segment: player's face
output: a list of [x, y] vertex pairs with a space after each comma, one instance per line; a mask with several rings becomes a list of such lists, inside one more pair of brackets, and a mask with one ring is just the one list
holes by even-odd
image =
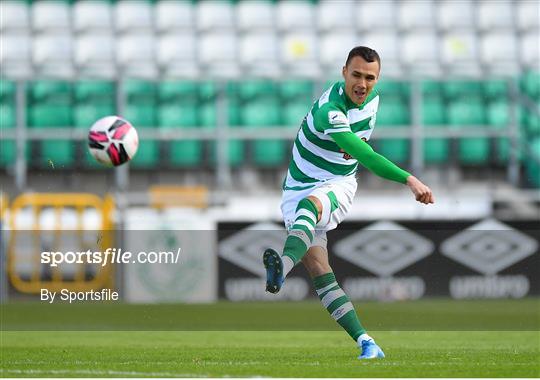
[[377, 82], [380, 69], [378, 61], [368, 62], [358, 55], [351, 59], [348, 65], [343, 67], [342, 73], [345, 80], [345, 89], [346, 93], [353, 102], [359, 105], [362, 104], [370, 93]]

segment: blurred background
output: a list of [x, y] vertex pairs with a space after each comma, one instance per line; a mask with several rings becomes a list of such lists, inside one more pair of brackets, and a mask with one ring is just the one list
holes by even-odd
[[[383, 62], [378, 88], [381, 98], [372, 145], [374, 149], [413, 173], [434, 189], [437, 205], [418, 206], [407, 189], [360, 170], [357, 199], [348, 219], [331, 239], [330, 247], [336, 272], [354, 299], [394, 300], [438, 296], [461, 298], [519, 298], [539, 293], [540, 134], [540, 3], [536, 0], [282, 0], [201, 0], [195, 1], [151, 0], [3, 0], [0, 4], [0, 178], [2, 194], [2, 297], [34, 297], [42, 287], [97, 288], [108, 286], [123, 290], [122, 299], [131, 302], [197, 302], [268, 299], [262, 292], [260, 254], [266, 245], [281, 245], [284, 237], [279, 208], [281, 188], [293, 142], [303, 117], [325, 89], [341, 77], [341, 69], [352, 46], [365, 45], [378, 51]], [[170, 251], [181, 245], [187, 265], [102, 268], [74, 264], [52, 271], [39, 263], [40, 251], [108, 247]], [[139, 130], [139, 152], [129, 164], [114, 169], [98, 166], [87, 150], [88, 127], [105, 115], [121, 115]], [[303, 299], [312, 296], [304, 269], [297, 269], [281, 299]], [[178, 280], [191, 275], [190, 285]]]

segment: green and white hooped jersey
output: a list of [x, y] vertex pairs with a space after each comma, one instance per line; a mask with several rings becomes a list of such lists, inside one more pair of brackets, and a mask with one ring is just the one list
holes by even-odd
[[373, 90], [363, 104], [359, 106], [353, 103], [345, 93], [344, 82], [337, 82], [325, 92], [313, 106], [304, 119], [296, 138], [293, 148], [292, 157], [283, 186], [283, 190], [302, 190], [314, 187], [324, 182], [341, 177], [352, 176], [356, 174], [358, 164], [356, 159], [343, 152], [330, 136], [331, 133], [342, 132], [353, 132], [362, 139], [369, 140], [375, 124], [379, 100], [378, 92]]

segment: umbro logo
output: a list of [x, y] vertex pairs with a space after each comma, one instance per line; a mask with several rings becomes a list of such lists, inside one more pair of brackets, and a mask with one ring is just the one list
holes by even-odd
[[441, 250], [442, 254], [480, 273], [487, 275], [494, 275], [500, 271], [518, 262], [531, 255], [538, 250], [538, 244], [535, 240], [521, 232], [516, 230], [505, 224], [493, 219], [487, 219], [474, 225], [446, 240], [441, 245]]
[[277, 249], [281, 249], [283, 247], [286, 237], [285, 229], [281, 226], [274, 223], [257, 223], [250, 226], [221, 241], [219, 245], [219, 256], [236, 265], [252, 273], [261, 277], [265, 277], [265, 270], [261, 260], [262, 254], [264, 250], [270, 247]]
[[429, 255], [435, 250], [433, 242], [398, 224], [384, 221], [375, 223], [347, 237], [336, 244], [334, 248], [336, 255], [381, 277], [390, 276]]

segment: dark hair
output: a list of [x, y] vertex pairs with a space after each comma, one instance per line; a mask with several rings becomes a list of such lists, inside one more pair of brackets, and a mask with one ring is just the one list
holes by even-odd
[[358, 56], [362, 57], [365, 61], [370, 62], [378, 61], [379, 66], [381, 65], [380, 58], [377, 52], [374, 50], [368, 47], [364, 46], [356, 46], [349, 52], [345, 65], [346, 67], [354, 57]]

